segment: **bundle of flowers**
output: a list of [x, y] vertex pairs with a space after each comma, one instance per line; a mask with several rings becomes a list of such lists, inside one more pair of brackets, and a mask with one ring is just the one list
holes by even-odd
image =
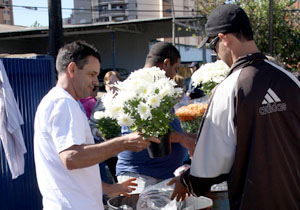
[[206, 95], [210, 95], [211, 91], [215, 86], [223, 81], [228, 74], [230, 70], [226, 63], [225, 63], [221, 60], [217, 60], [216, 62], [208, 63], [201, 66], [198, 70], [194, 72], [191, 78], [192, 82], [193, 82], [193, 86], [197, 86], [201, 84], [202, 82], [202, 86], [201, 88], [205, 93]]
[[167, 133], [171, 128], [169, 124], [174, 118], [175, 116], [171, 111], [173, 107], [176, 103], [179, 96], [182, 92], [182, 88], [175, 88], [176, 84], [174, 81], [166, 77], [165, 72], [156, 67], [146, 68], [132, 72], [127, 79], [122, 82], [118, 82], [115, 86], [118, 88], [117, 94], [110, 92], [105, 95], [102, 100], [106, 111], [111, 118], [117, 121], [120, 126], [128, 126], [133, 131], [140, 131], [146, 138], [150, 136], [160, 137]]
[[190, 133], [196, 133], [198, 130], [204, 113], [208, 106], [208, 104], [197, 103], [195, 104], [190, 104], [186, 106], [183, 106], [178, 109], [177, 109], [175, 114], [179, 117], [182, 127], [184, 130]]
[[109, 117], [107, 113], [103, 111], [96, 111], [94, 114], [94, 119], [97, 120], [97, 126], [100, 132], [103, 139], [110, 139], [121, 135], [121, 128], [118, 124], [116, 120]]

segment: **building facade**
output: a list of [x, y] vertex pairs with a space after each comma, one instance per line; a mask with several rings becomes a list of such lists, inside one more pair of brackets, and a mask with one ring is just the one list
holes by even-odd
[[[196, 12], [194, 12], [197, 8], [195, 0], [151, 0], [153, 1], [145, 0], [84, 0], [86, 1], [78, 0], [74, 0], [74, 9], [70, 19], [64, 20], [64, 23], [75, 24], [93, 23], [102, 22], [115, 22], [131, 20], [138, 19], [153, 19], [167, 17], [172, 17], [173, 14], [176, 17], [187, 17], [196, 16]], [[181, 26], [177, 25], [175, 30], [176, 44], [195, 46], [199, 45], [202, 39], [198, 36], [192, 37], [180, 37], [180, 32]], [[172, 42], [172, 38], [163, 37], [158, 40]]]
[[164, 17], [172, 17], [172, 2], [175, 12], [175, 16], [192, 16], [196, 14], [192, 11], [196, 6], [194, 0], [154, 0], [150, 1], [146, 0], [88, 0], [84, 1], [80, 0], [74, 0], [74, 8], [73, 13], [71, 17], [71, 21], [67, 21], [72, 24], [90, 23], [101, 22], [113, 22], [136, 19], [152, 19]]
[[12, 4], [12, 0], [0, 0], [0, 24], [14, 25], [13, 13]]

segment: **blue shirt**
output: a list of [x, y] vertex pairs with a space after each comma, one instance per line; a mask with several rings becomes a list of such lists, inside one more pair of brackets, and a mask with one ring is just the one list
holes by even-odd
[[[125, 172], [132, 172], [153, 177], [159, 179], [167, 179], [173, 177], [173, 173], [178, 167], [182, 165], [188, 151], [179, 143], [171, 143], [172, 151], [170, 155], [164, 157], [156, 158], [150, 158], [147, 149], [140, 152], [124, 151], [118, 154], [118, 160], [116, 168], [116, 172], [117, 176], [121, 175]], [[175, 118], [173, 122], [169, 124], [176, 132], [183, 133], [180, 123], [179, 119]], [[128, 127], [122, 127], [122, 133], [123, 135], [127, 134], [131, 132]]]

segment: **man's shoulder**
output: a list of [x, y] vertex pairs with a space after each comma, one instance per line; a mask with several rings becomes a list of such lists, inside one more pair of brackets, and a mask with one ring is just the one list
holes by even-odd
[[39, 108], [43, 107], [45, 109], [52, 107], [57, 104], [62, 104], [60, 105], [67, 104], [76, 104], [76, 102], [71, 96], [66, 93], [66, 91], [61, 90], [57, 88], [53, 88], [44, 96], [39, 105]]

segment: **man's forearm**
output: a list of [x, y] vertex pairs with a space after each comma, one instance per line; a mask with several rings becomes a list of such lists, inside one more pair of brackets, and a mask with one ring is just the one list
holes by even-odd
[[74, 145], [60, 153], [60, 157], [63, 162], [69, 170], [87, 167], [100, 163], [113, 156], [114, 156], [124, 150], [125, 150], [124, 145], [124, 141], [123, 143], [122, 137], [116, 137], [116, 138], [110, 141], [104, 142], [98, 144], [84, 145]]

